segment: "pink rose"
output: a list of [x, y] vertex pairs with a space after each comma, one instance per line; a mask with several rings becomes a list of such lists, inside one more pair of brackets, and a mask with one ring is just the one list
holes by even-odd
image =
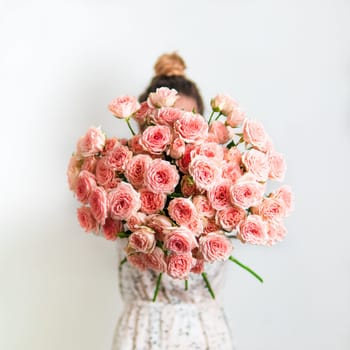
[[179, 226], [181, 227], [176, 227], [170, 228], [166, 230], [167, 234], [164, 243], [164, 248], [173, 252], [177, 254], [183, 254], [190, 253], [192, 249], [198, 246], [196, 239], [194, 235], [188, 228]]
[[264, 198], [263, 200], [258, 207], [258, 214], [265, 220], [270, 220], [279, 219], [285, 216], [286, 210], [285, 206], [282, 200], [275, 198]]
[[134, 153], [132, 154], [143, 154], [147, 153], [143, 147], [140, 142], [141, 136], [139, 133], [128, 140], [128, 145], [129, 149]]
[[83, 203], [88, 203], [90, 195], [92, 191], [96, 186], [95, 176], [91, 173], [85, 170], [81, 171], [78, 177], [76, 184], [76, 193], [77, 199]]
[[188, 144], [185, 146], [185, 150], [183, 155], [182, 158], [178, 159], [176, 162], [177, 165], [182, 173], [187, 174], [188, 174], [188, 171], [189, 165], [192, 159], [192, 150], [196, 147], [192, 144]]
[[184, 175], [182, 178], [180, 183], [181, 187], [181, 193], [182, 193], [184, 197], [189, 197], [195, 194], [197, 190], [197, 189], [194, 182], [189, 175]]
[[124, 95], [114, 99], [112, 101], [108, 106], [108, 109], [112, 112], [114, 116], [120, 119], [130, 118], [133, 114], [135, 114], [140, 107], [140, 105], [138, 102], [136, 97]]
[[84, 158], [83, 163], [81, 169], [82, 170], [86, 170], [90, 172], [91, 173], [95, 173], [96, 166], [97, 160], [97, 158], [95, 156], [92, 156]]
[[167, 161], [159, 159], [156, 159], [151, 162], [146, 172], [146, 176], [145, 178], [147, 187], [153, 192], [158, 193], [162, 193], [169, 194], [173, 192], [175, 188], [179, 181], [179, 175], [176, 166], [172, 165]]
[[137, 121], [141, 127], [147, 123], [148, 121], [149, 116], [153, 114], [154, 109], [149, 107], [147, 101], [141, 102], [139, 110], [135, 113], [134, 118]]
[[179, 225], [183, 225], [187, 226], [187, 224], [194, 220], [198, 217], [196, 209], [194, 205], [190, 199], [186, 198], [175, 198], [170, 201], [170, 202], [168, 206], [168, 213], [171, 218]]
[[238, 238], [244, 243], [257, 244], [261, 245], [265, 245], [267, 241], [267, 223], [258, 215], [249, 215], [246, 219], [241, 222], [239, 226]]
[[107, 164], [113, 169], [118, 172], [120, 172], [124, 171], [128, 163], [132, 157], [132, 153], [127, 147], [120, 144], [118, 144], [107, 154], [106, 159]]
[[239, 178], [243, 175], [243, 171], [240, 166], [240, 164], [232, 161], [226, 161], [223, 163], [222, 172], [222, 178], [225, 179], [229, 180], [232, 184], [233, 183], [237, 182]]
[[230, 206], [231, 205], [230, 196], [230, 182], [226, 180], [224, 180], [216, 183], [208, 190], [208, 194], [207, 195], [212, 207], [217, 210], [221, 210]]
[[170, 89], [166, 87], [163, 87], [156, 89], [156, 92], [150, 93], [148, 97], [147, 102], [150, 107], [158, 107], [156, 108], [165, 107], [172, 107], [178, 97], [177, 92], [175, 89]]
[[169, 107], [164, 107], [159, 109], [158, 109], [156, 113], [154, 113], [153, 118], [152, 118], [155, 123], [155, 124], [162, 125], [166, 125], [172, 127], [175, 121], [179, 119], [182, 115], [183, 111], [177, 108]]
[[146, 222], [147, 226], [151, 228], [155, 231], [156, 235], [156, 239], [159, 240], [164, 241], [165, 237], [165, 230], [173, 225], [173, 222], [166, 216], [158, 214], [153, 214], [155, 215], [150, 215], [146, 217]]
[[171, 140], [171, 131], [168, 126], [158, 125], [150, 126], [145, 129], [140, 139], [140, 143], [144, 148], [148, 152], [152, 154], [160, 154], [165, 151]]
[[218, 224], [212, 219], [205, 219], [204, 221], [203, 219], [204, 225], [203, 235], [206, 235], [212, 232], [216, 232], [220, 230], [220, 228]]
[[280, 200], [284, 203], [285, 211], [285, 215], [287, 216], [294, 208], [294, 197], [291, 188], [287, 185], [283, 185], [274, 192], [271, 194], [270, 198], [275, 198]]
[[115, 187], [120, 180], [120, 179], [115, 177], [115, 173], [114, 171], [108, 163], [106, 158], [102, 158], [97, 161], [96, 168], [96, 179], [97, 183], [107, 189]]
[[128, 218], [126, 222], [127, 226], [128, 229], [133, 232], [137, 230], [142, 226], [145, 226], [146, 218], [147, 218], [146, 214], [145, 214], [141, 212], [135, 212]]
[[242, 159], [242, 161], [248, 171], [254, 175], [255, 175], [258, 181], [267, 181], [268, 176], [270, 168], [269, 167], [269, 163], [267, 155], [264, 153], [255, 149], [251, 149], [243, 154]]
[[146, 254], [142, 253], [134, 253], [127, 255], [127, 260], [130, 265], [136, 268], [141, 271], [145, 271], [147, 268]]
[[234, 128], [240, 126], [245, 119], [246, 117], [245, 113], [241, 111], [241, 109], [237, 106], [236, 105], [228, 115], [227, 113], [227, 117], [226, 122], [229, 126]]
[[103, 226], [103, 230], [104, 236], [107, 240], [111, 240], [113, 241], [117, 239], [118, 235], [119, 232], [123, 231], [122, 221], [117, 220], [117, 221], [109, 217], [107, 217]]
[[221, 210], [216, 213], [216, 221], [224, 231], [231, 232], [235, 229], [236, 229], [240, 222], [246, 218], [246, 214], [245, 210], [239, 207], [235, 206], [231, 206], [231, 207]]
[[145, 255], [145, 259], [147, 268], [148, 268], [155, 271], [159, 273], [164, 272], [167, 270], [167, 266], [164, 253], [162, 249], [156, 246], [151, 253]]
[[108, 152], [112, 150], [116, 145], [120, 144], [119, 140], [115, 137], [114, 137], [106, 140], [103, 152], [103, 156], [104, 155]]
[[200, 217], [198, 216], [192, 220], [185, 224], [183, 225], [185, 226], [197, 237], [201, 235], [203, 231], [203, 223]]
[[199, 114], [195, 114], [191, 112], [184, 112], [182, 116], [174, 124], [175, 130], [184, 141], [188, 143], [193, 143], [199, 140], [205, 139], [208, 134], [208, 125], [204, 118]]
[[230, 139], [230, 135], [229, 131], [225, 125], [221, 122], [219, 121], [215, 121], [211, 123], [209, 127], [209, 133], [215, 135], [215, 137], [217, 141], [219, 144], [223, 144], [227, 143]]
[[273, 220], [275, 221], [269, 221], [267, 224], [267, 240], [266, 245], [271, 246], [281, 241], [285, 238], [287, 231], [282, 221], [278, 220]]
[[286, 168], [286, 163], [283, 154], [274, 151], [270, 151], [268, 154], [269, 172], [268, 176], [270, 180], [271, 179], [279, 181], [283, 181], [285, 176]]
[[229, 149], [225, 149], [227, 150], [224, 155], [224, 159], [227, 161], [235, 163], [239, 165], [241, 162], [241, 151], [236, 147], [232, 147]]
[[137, 189], [143, 187], [145, 184], [145, 175], [148, 168], [152, 161], [151, 157], [147, 155], [137, 155], [133, 157], [132, 157], [126, 166], [126, 168], [125, 175], [128, 181]]
[[156, 245], [156, 239], [155, 241], [154, 231], [146, 227], [141, 227], [130, 235], [128, 239], [128, 244], [127, 251], [131, 251], [133, 250], [137, 252], [150, 253], [153, 251]]
[[202, 259], [192, 259], [196, 261], [193, 263], [193, 267], [191, 268], [190, 272], [197, 274], [200, 274], [204, 272], [204, 260]]
[[226, 116], [237, 106], [237, 102], [233, 100], [230, 96], [223, 94], [219, 94], [212, 99], [211, 100], [211, 106], [214, 112], [221, 112], [222, 114]]
[[105, 136], [101, 130], [100, 127], [96, 128], [94, 127], [90, 127], [85, 135], [78, 140], [77, 147], [77, 155], [85, 157], [88, 157], [96, 154], [102, 151], [106, 140]]
[[213, 232], [203, 236], [201, 236], [199, 240], [199, 247], [205, 261], [211, 262], [218, 261], [223, 261], [227, 260], [231, 253], [233, 249], [231, 242], [225, 235]]
[[251, 144], [255, 147], [261, 151], [265, 152], [267, 151], [268, 141], [268, 136], [265, 131], [263, 126], [260, 122], [253, 120], [245, 119], [242, 126], [243, 130], [243, 135], [244, 141]]
[[188, 254], [171, 254], [168, 256], [167, 263], [167, 269], [168, 275], [175, 279], [187, 279], [189, 274], [192, 267], [192, 256]]
[[178, 159], [183, 156], [186, 148], [185, 141], [178, 137], [173, 140], [174, 141], [170, 144], [169, 153], [170, 157], [174, 159]]
[[109, 209], [110, 215], [112, 219], [119, 220], [127, 220], [132, 214], [140, 209], [141, 203], [140, 198], [140, 194], [134, 190], [130, 184], [124, 182], [120, 182], [115, 189], [111, 190], [108, 195]]
[[197, 145], [193, 151], [192, 150], [193, 156], [198, 155], [202, 155], [208, 158], [212, 158], [219, 162], [223, 160], [224, 156], [224, 148], [215, 142], [204, 142], [199, 145]]
[[189, 166], [189, 173], [193, 178], [197, 187], [200, 189], [208, 190], [220, 177], [221, 173], [217, 162], [204, 156], [196, 156], [191, 162]]
[[155, 193], [146, 189], [139, 190], [141, 202], [141, 211], [146, 214], [154, 214], [158, 213], [162, 210], [163, 210], [166, 200], [167, 196], [163, 193]]
[[99, 226], [92, 213], [90, 208], [86, 206], [83, 206], [77, 209], [77, 215], [80, 226], [86, 231], [84, 232], [93, 232], [97, 234], [99, 231]]
[[208, 199], [205, 195], [197, 195], [192, 198], [193, 205], [195, 206], [195, 207], [200, 217], [202, 217], [213, 218], [215, 214], [215, 211], [212, 206]]
[[98, 187], [96, 186], [91, 192], [89, 199], [89, 203], [91, 210], [92, 213], [94, 217], [98, 223], [103, 225], [105, 222], [106, 217], [107, 219], [107, 195], [105, 191], [102, 187]]
[[66, 174], [67, 176], [69, 187], [69, 188], [71, 191], [75, 191], [76, 189], [76, 185], [78, 178], [79, 172], [80, 174], [81, 160], [75, 155], [73, 155], [70, 159], [67, 170]]

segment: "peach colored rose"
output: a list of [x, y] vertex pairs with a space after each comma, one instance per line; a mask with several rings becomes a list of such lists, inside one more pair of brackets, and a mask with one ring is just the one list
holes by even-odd
[[201, 236], [199, 240], [199, 247], [205, 261], [210, 262], [219, 261], [223, 261], [227, 260], [231, 253], [233, 249], [231, 242], [225, 235], [215, 232], [211, 232], [204, 236]]
[[212, 99], [211, 100], [211, 105], [212, 109], [216, 112], [220, 112], [224, 115], [226, 116], [237, 106], [237, 102], [232, 99], [233, 98], [225, 94], [219, 94]]
[[140, 107], [140, 105], [138, 102], [136, 97], [123, 95], [112, 100], [110, 104], [108, 105], [108, 109], [112, 112], [114, 116], [120, 119], [123, 119], [128, 118], [135, 114]]
[[279, 181], [283, 181], [285, 176], [286, 168], [286, 163], [283, 154], [274, 151], [270, 151], [268, 154], [269, 172], [268, 176], [270, 180], [271, 179]]
[[196, 156], [191, 162], [189, 166], [189, 172], [193, 179], [197, 187], [197, 188], [207, 190], [219, 179], [221, 174], [221, 170], [219, 167], [217, 162], [204, 156]]
[[279, 219], [285, 216], [286, 210], [285, 206], [282, 200], [275, 198], [264, 198], [263, 200], [258, 207], [258, 214], [265, 220], [270, 220]]
[[145, 227], [141, 227], [133, 232], [129, 237], [128, 240], [128, 244], [127, 251], [133, 251], [147, 253], [151, 253], [154, 249], [156, 245], [156, 239], [155, 241], [154, 231], [149, 228]]
[[140, 194], [134, 190], [130, 184], [124, 182], [120, 182], [115, 189], [112, 190], [108, 193], [109, 211], [111, 218], [117, 220], [127, 220], [131, 215], [139, 210], [141, 205]]
[[171, 139], [171, 131], [168, 126], [158, 125], [150, 126], [145, 129], [139, 141], [146, 151], [152, 154], [160, 154], [165, 151], [170, 143]]
[[128, 140], [128, 145], [129, 149], [134, 153], [132, 154], [143, 154], [147, 153], [145, 149], [143, 147], [140, 142], [141, 136], [139, 133]]
[[77, 155], [79, 156], [88, 157], [96, 154], [102, 151], [106, 140], [104, 133], [102, 132], [100, 127], [90, 127], [85, 135], [78, 140], [77, 145]]
[[241, 151], [236, 147], [231, 147], [230, 149], [226, 149], [226, 151], [224, 155], [224, 160], [235, 163], [239, 165], [241, 162]]
[[269, 167], [269, 163], [267, 155], [264, 153], [255, 149], [251, 149], [243, 154], [242, 157], [242, 161], [245, 166], [246, 169], [251, 173], [256, 176], [257, 180], [260, 181], [267, 181], [270, 168]]
[[219, 162], [223, 160], [224, 154], [224, 148], [216, 143], [217, 142], [204, 142], [199, 145], [196, 145], [195, 149], [191, 152], [193, 153], [192, 157], [194, 157], [197, 155], [202, 155], [208, 158], [212, 158]]
[[137, 189], [143, 187], [145, 184], [145, 175], [148, 168], [152, 161], [151, 157], [147, 155], [137, 155], [133, 157], [132, 157], [126, 166], [125, 176], [130, 183]]
[[193, 265], [190, 271], [191, 272], [196, 274], [200, 274], [204, 272], [204, 260], [202, 259], [192, 259], [195, 261], [191, 264]]
[[158, 213], [162, 210], [163, 210], [166, 200], [167, 196], [163, 193], [155, 193], [146, 189], [142, 189], [138, 192], [140, 193], [141, 205], [141, 211], [146, 214], [154, 214]]
[[267, 222], [267, 240], [266, 245], [271, 246], [281, 241], [285, 238], [287, 231], [282, 221], [280, 220], [275, 220]]
[[147, 101], [148, 105], [151, 107], [161, 108], [162, 107], [172, 107], [175, 103], [178, 97], [177, 92], [175, 89], [170, 89], [166, 87], [162, 87], [155, 90], [157, 91], [149, 94]]
[[204, 218], [203, 223], [204, 228], [203, 233], [203, 235], [206, 235], [212, 232], [216, 232], [220, 230], [220, 228], [213, 219], [210, 219]]
[[255, 120], [245, 119], [242, 128], [244, 141], [251, 144], [259, 150], [265, 152], [266, 152], [268, 144], [268, 135], [267, 135], [263, 126], [260, 122]]
[[120, 144], [120, 141], [115, 137], [113, 137], [106, 140], [103, 152], [103, 156], [104, 155], [108, 152], [112, 150], [113, 148], [119, 144]]
[[76, 185], [75, 193], [78, 200], [84, 204], [88, 203], [90, 195], [92, 191], [96, 186], [95, 176], [91, 173], [85, 170], [84, 170], [80, 172], [80, 173], [77, 180]]
[[213, 218], [215, 215], [215, 211], [211, 205], [208, 199], [205, 195], [197, 195], [192, 198], [192, 201], [196, 209], [199, 216], [202, 217]]
[[290, 186], [286, 185], [283, 185], [274, 192], [271, 194], [270, 198], [275, 198], [280, 200], [284, 203], [285, 209], [285, 214], [286, 216], [290, 214], [290, 213], [294, 208], [294, 197]]
[[183, 225], [185, 226], [197, 237], [201, 235], [203, 231], [203, 223], [200, 217], [198, 216], [192, 220], [188, 222], [185, 224]]
[[181, 180], [180, 184], [181, 188], [181, 192], [185, 197], [189, 197], [193, 195], [197, 192], [197, 189], [194, 182], [190, 176], [186, 175], [184, 175]]
[[104, 236], [107, 240], [111, 240], [113, 241], [117, 239], [118, 235], [119, 232], [123, 231], [123, 228], [122, 221], [116, 220], [111, 219], [113, 218], [107, 217], [103, 226], [103, 230]]
[[187, 279], [189, 274], [192, 267], [192, 256], [188, 254], [171, 254], [168, 256], [167, 263], [167, 269], [168, 275], [175, 279]]
[[179, 227], [173, 227], [166, 230], [166, 234], [164, 244], [164, 248], [173, 252], [177, 254], [183, 254], [190, 253], [192, 249], [198, 246], [196, 239], [193, 233], [186, 227], [181, 226]]
[[72, 192], [76, 190], [76, 185], [80, 171], [82, 160], [81, 162], [80, 158], [75, 155], [72, 155], [69, 162], [66, 174], [68, 179], [69, 188]]
[[267, 223], [258, 215], [249, 215], [246, 219], [242, 221], [238, 227], [239, 231], [237, 237], [244, 243], [256, 244], [261, 245], [265, 245], [267, 241]]
[[229, 114], [227, 114], [226, 124], [234, 128], [240, 126], [242, 123], [246, 118], [246, 116], [244, 112], [237, 106], [236, 105]]
[[96, 168], [96, 180], [98, 184], [102, 186], [106, 189], [109, 189], [115, 187], [120, 180], [119, 178], [116, 178], [114, 170], [112, 169], [108, 163], [106, 158], [102, 158], [97, 161]]
[[209, 127], [209, 134], [213, 134], [219, 144], [223, 144], [227, 143], [230, 139], [230, 135], [229, 131], [225, 125], [221, 122], [219, 121], [215, 121], [211, 123]]
[[175, 121], [179, 119], [182, 115], [183, 111], [177, 108], [171, 107], [164, 107], [159, 109], [158, 109], [156, 113], [155, 112], [152, 118], [152, 120], [156, 123], [154, 124], [162, 125], [166, 125], [172, 127]]
[[168, 213], [171, 218], [179, 225], [186, 225], [190, 222], [196, 219], [198, 216], [196, 209], [194, 205], [190, 199], [186, 198], [174, 198], [169, 202], [168, 209]]
[[217, 212], [216, 215], [216, 221], [224, 231], [231, 232], [235, 229], [236, 229], [240, 222], [246, 218], [246, 211], [241, 208], [236, 206], [233, 206], [226, 208]]
[[147, 268], [146, 254], [142, 253], [133, 253], [128, 255], [127, 256], [127, 260], [130, 265], [136, 268], [141, 271], [145, 271], [148, 267]]
[[126, 221], [127, 227], [129, 230], [133, 232], [140, 228], [141, 226], [145, 226], [146, 218], [147, 218], [146, 214], [145, 214], [141, 212], [134, 212]]
[[92, 213], [90, 208], [86, 206], [83, 206], [77, 209], [77, 215], [80, 226], [86, 231], [84, 232], [92, 232], [96, 234], [99, 232], [99, 226]]
[[106, 159], [107, 165], [108, 165], [113, 169], [118, 172], [120, 172], [124, 171], [128, 163], [132, 157], [132, 153], [128, 148], [127, 146], [124, 146], [120, 144], [118, 145], [117, 145], [107, 154]]
[[84, 158], [83, 163], [81, 169], [82, 170], [86, 170], [92, 173], [95, 173], [96, 166], [97, 162], [97, 158], [95, 156], [92, 156]]
[[192, 144], [188, 144], [185, 146], [185, 150], [184, 153], [182, 157], [176, 161], [176, 163], [182, 173], [187, 174], [188, 174], [188, 171], [189, 165], [192, 159], [192, 150], [196, 147]]
[[148, 268], [155, 271], [159, 273], [161, 272], [165, 272], [167, 269], [167, 264], [165, 259], [165, 255], [161, 248], [160, 248], [156, 246], [152, 252], [153, 253], [146, 254], [145, 257], [146, 264], [147, 268]]
[[217, 210], [221, 210], [230, 206], [231, 206], [230, 193], [230, 182], [226, 180], [222, 180], [224, 181], [219, 181], [212, 186], [208, 191], [207, 195], [212, 207]]
[[98, 223], [104, 225], [105, 221], [107, 217], [107, 211], [108, 207], [107, 200], [107, 194], [105, 190], [101, 187], [96, 186], [91, 192], [89, 199], [89, 203], [91, 210], [92, 213], [94, 217]]
[[152, 192], [169, 194], [173, 192], [175, 188], [179, 181], [179, 175], [176, 166], [172, 165], [167, 161], [159, 159], [154, 159], [149, 166], [147, 170], [145, 179], [146, 181], [146, 185]]
[[191, 112], [184, 112], [182, 116], [174, 124], [175, 130], [184, 141], [188, 143], [193, 143], [197, 141], [202, 140], [206, 138], [208, 134], [208, 125], [204, 118], [199, 114], [195, 114]]
[[173, 222], [166, 216], [158, 214], [154, 214], [146, 217], [146, 222], [147, 226], [151, 228], [155, 231], [156, 235], [156, 239], [159, 240], [164, 241], [165, 237], [165, 230], [173, 225]]
[[170, 145], [169, 152], [170, 157], [174, 159], [178, 159], [182, 157], [184, 154], [186, 147], [184, 140], [178, 137], [176, 137], [172, 142]]

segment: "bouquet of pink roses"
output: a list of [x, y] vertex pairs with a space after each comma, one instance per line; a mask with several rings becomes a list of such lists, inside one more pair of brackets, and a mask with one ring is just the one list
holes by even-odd
[[[212, 113], [207, 121], [202, 115], [173, 107], [178, 94], [174, 89], [161, 88], [149, 95], [146, 102], [139, 104], [134, 96], [121, 96], [110, 102], [109, 109], [115, 117], [125, 120], [133, 136], [129, 139], [107, 138], [100, 128], [91, 127], [84, 136], [79, 139], [76, 149], [70, 160], [67, 173], [70, 188], [82, 205], [77, 211], [79, 223], [85, 231], [103, 235], [108, 241], [126, 237], [125, 259], [121, 263], [128, 262], [139, 270], [152, 269], [159, 274], [154, 296], [155, 301], [162, 274], [166, 273], [173, 278], [187, 280], [190, 273], [201, 274], [213, 298], [214, 294], [205, 272], [205, 264], [230, 259], [262, 281], [260, 276], [232, 256], [232, 237], [246, 243], [271, 246], [285, 237], [286, 230], [282, 220], [292, 211], [293, 197], [290, 187], [285, 185], [270, 193], [265, 193], [268, 180], [283, 181], [286, 168], [285, 160], [282, 154], [275, 151], [272, 141], [259, 121], [248, 119], [231, 97], [219, 94], [211, 100]], [[141, 130], [137, 135], [130, 124], [131, 119], [137, 120]]]

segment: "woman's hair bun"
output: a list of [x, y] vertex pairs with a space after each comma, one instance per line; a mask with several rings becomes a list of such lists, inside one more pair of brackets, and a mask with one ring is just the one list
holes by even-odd
[[186, 67], [185, 63], [181, 56], [180, 56], [175, 52], [167, 54], [165, 54], [161, 55], [158, 59], [154, 66], [155, 74], [157, 76], [163, 75], [168, 76], [184, 76]]

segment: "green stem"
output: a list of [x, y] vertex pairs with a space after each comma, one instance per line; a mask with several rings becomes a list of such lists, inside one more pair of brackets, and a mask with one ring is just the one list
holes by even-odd
[[229, 260], [235, 263], [250, 273], [255, 277], [262, 283], [263, 283], [263, 279], [255, 272], [247, 266], [242, 263], [236, 259], [232, 256], [231, 257], [230, 255]]
[[212, 110], [208, 123], [208, 125], [209, 125], [213, 116], [215, 112], [216, 111]]
[[218, 115], [215, 119], [216, 120], [218, 120], [222, 114], [220, 111]]
[[125, 119], [130, 131], [131, 131], [132, 135], [135, 136], [136, 135], [133, 129], [132, 128], [131, 124], [130, 123], [130, 118], [127, 118]]
[[156, 300], [159, 289], [160, 284], [162, 276], [162, 273], [160, 273], [158, 277], [156, 287], [152, 301], [155, 302]]
[[204, 271], [202, 274], [202, 276], [207, 288], [208, 288], [208, 290], [213, 299], [215, 299], [215, 295], [212, 289], [209, 281], [207, 277], [207, 275]]
[[189, 290], [188, 289], [188, 280], [185, 280], [185, 291]]
[[126, 257], [121, 261], [119, 266], [122, 267], [122, 265], [126, 263], [127, 262], [127, 258]]
[[236, 145], [233, 139], [232, 139], [230, 143], [228, 143], [226, 147], [229, 149], [236, 146]]

